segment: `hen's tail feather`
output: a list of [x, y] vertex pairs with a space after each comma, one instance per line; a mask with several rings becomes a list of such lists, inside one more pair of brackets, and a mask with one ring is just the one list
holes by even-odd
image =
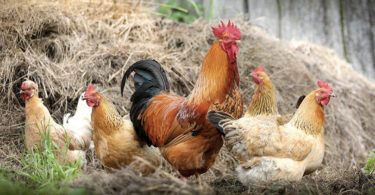
[[70, 115], [72, 114], [68, 113], [64, 115], [63, 118], [63, 127], [66, 128], [67, 123], [68, 125], [68, 120], [70, 119]]
[[237, 120], [234, 117], [229, 114], [224, 112], [216, 111], [211, 110], [211, 111], [208, 112], [206, 117], [217, 130], [217, 131], [223, 135], [225, 135], [223, 127], [223, 122], [225, 122], [229, 120]]
[[295, 105], [296, 109], [298, 109], [300, 105], [303, 101], [306, 96], [305, 95], [301, 95], [303, 96], [300, 96], [296, 103], [296, 107]]
[[132, 65], [125, 73], [121, 85], [121, 93], [123, 96], [123, 89], [125, 85], [126, 80], [132, 72], [135, 72], [134, 79], [135, 91], [131, 97], [132, 105], [130, 111], [130, 118], [132, 122], [137, 134], [142, 140], [146, 141], [148, 145], [152, 144], [151, 140], [148, 137], [143, 127], [140, 119], [138, 118], [141, 113], [147, 108], [147, 104], [151, 98], [163, 92], [169, 92], [170, 86], [165, 72], [161, 66], [157, 61], [153, 60], [141, 60]]

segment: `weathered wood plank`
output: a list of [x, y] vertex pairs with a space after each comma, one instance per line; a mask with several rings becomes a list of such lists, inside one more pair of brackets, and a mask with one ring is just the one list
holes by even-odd
[[305, 40], [334, 49], [336, 51], [342, 56], [344, 56], [340, 22], [339, 7], [339, 0], [330, 1], [322, 0], [318, 1], [304, 0], [300, 1], [286, 0], [266, 0], [262, 1], [256, 0], [250, 0], [249, 5], [250, 19], [270, 33], [282, 39], [289, 40], [295, 39], [296, 40]]
[[342, 0], [343, 16], [345, 43], [347, 50], [347, 55], [348, 59], [353, 65], [355, 69], [360, 71], [366, 75], [370, 77], [375, 78], [375, 71], [373, 65], [372, 47], [370, 43], [371, 37], [371, 30], [368, 5], [368, 2], [363, 0], [362, 1], [352, 0]]
[[324, 0], [318, 1], [304, 0], [300, 1], [286, 0], [281, 1], [281, 36], [280, 38], [288, 40], [294, 39], [297, 40], [305, 40], [334, 49], [343, 56], [343, 43], [341, 34], [341, 30], [339, 10], [339, 5], [338, 1], [328, 1]]
[[279, 37], [281, 32], [279, 27], [280, 23], [279, 17], [278, 4], [277, 0], [265, 0], [261, 1], [257, 0], [249, 0], [248, 3], [249, 7], [248, 8], [250, 19], [255, 25], [259, 26], [264, 29], [271, 34], [275, 35]]
[[[213, 3], [214, 12], [213, 14], [214, 18], [224, 19], [233, 17], [241, 13], [244, 13], [245, 10], [244, 5], [244, 1], [242, 0], [236, 0], [232, 1], [224, 0], [214, 0]], [[200, 0], [196, 2], [198, 2], [205, 6], [205, 15], [208, 16], [209, 8], [209, 1], [211, 0]]]
[[[369, 10], [370, 28], [370, 42], [371, 50], [372, 62], [372, 66], [374, 70], [375, 68], [375, 1], [373, 0], [368, 0], [368, 6], [367, 6]], [[369, 63], [368, 65], [370, 65]]]

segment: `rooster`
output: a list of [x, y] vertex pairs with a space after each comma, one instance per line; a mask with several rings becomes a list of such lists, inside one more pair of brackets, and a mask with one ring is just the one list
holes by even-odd
[[304, 173], [308, 173], [314, 171], [321, 165], [324, 154], [324, 126], [325, 122], [324, 111], [324, 106], [328, 105], [330, 98], [334, 96], [331, 87], [323, 81], [319, 81], [318, 84], [320, 88], [313, 91], [309, 94], [304, 99], [291, 120], [286, 124], [280, 125], [276, 122], [265, 121], [261, 119], [245, 117], [237, 120], [228, 114], [223, 112], [211, 111], [206, 115], [212, 124], [225, 134], [226, 145], [233, 156], [238, 160], [240, 165], [236, 168], [240, 181], [245, 184], [269, 182], [281, 179], [286, 180], [300, 180]]
[[145, 142], [141, 141], [138, 137], [134, 129], [131, 121], [123, 119], [117, 111], [114, 105], [103, 95], [95, 90], [95, 86], [89, 86], [84, 95], [87, 105], [92, 108], [92, 114], [91, 116], [94, 133], [93, 139], [96, 152], [99, 159], [105, 167], [107, 171], [111, 171], [111, 169], [119, 169], [127, 166], [134, 162], [138, 157], [144, 159], [151, 164], [137, 163], [136, 168], [144, 175], [151, 173], [161, 164], [160, 152], [156, 148], [148, 147]]
[[92, 138], [92, 133], [91, 116], [92, 108], [88, 106], [87, 107], [86, 101], [82, 98], [84, 98], [84, 93], [82, 93], [78, 101], [77, 107], [74, 116], [70, 116], [70, 113], [65, 114], [63, 118], [63, 126], [66, 130], [71, 131], [72, 131], [74, 135], [75, 135], [77, 140], [82, 139], [80, 140], [85, 146], [85, 150], [86, 150], [90, 147]]
[[221, 136], [205, 117], [209, 109], [228, 112], [237, 117], [241, 117], [243, 108], [239, 85], [239, 77], [237, 63], [238, 44], [241, 37], [241, 34], [237, 27], [229, 21], [227, 26], [223, 24], [217, 28], [213, 28], [214, 35], [218, 38], [211, 47], [203, 61], [201, 71], [196, 84], [190, 95], [186, 98], [177, 96], [170, 93], [170, 89], [166, 74], [158, 62], [151, 60], [145, 60], [139, 61], [134, 64], [125, 72], [121, 86], [121, 94], [126, 80], [133, 71], [135, 72], [134, 79], [135, 91], [131, 98], [132, 106], [130, 112], [130, 116], [137, 134], [150, 145], [158, 146], [166, 160], [184, 177], [195, 175], [199, 183], [199, 174], [205, 173], [213, 164], [223, 144], [223, 140]]
[[66, 154], [66, 160], [70, 162], [74, 162], [80, 159], [84, 162], [85, 160], [85, 150], [87, 149], [87, 145], [83, 142], [81, 136], [77, 135], [75, 131], [66, 131], [63, 126], [56, 123], [50, 114], [48, 110], [44, 105], [42, 101], [38, 96], [38, 88], [37, 84], [33, 82], [28, 80], [23, 82], [21, 86], [21, 92], [22, 98], [25, 102], [26, 125], [25, 126], [25, 138], [26, 146], [30, 151], [35, 146], [41, 146], [42, 138], [41, 133], [46, 133], [48, 132], [51, 139], [58, 147], [61, 151], [57, 154], [61, 163], [65, 162], [62, 152], [66, 150], [64, 149], [69, 141], [69, 147]]

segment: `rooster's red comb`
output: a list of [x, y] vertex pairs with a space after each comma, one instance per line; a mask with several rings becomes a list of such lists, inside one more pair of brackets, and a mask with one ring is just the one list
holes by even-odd
[[230, 34], [230, 36], [238, 40], [242, 39], [241, 38], [241, 33], [239, 29], [229, 20], [227, 25], [226, 27], [223, 21], [221, 21], [221, 25], [220, 25], [217, 27], [212, 27], [213, 32], [216, 37], [218, 38], [222, 38], [225, 33]]
[[259, 67], [255, 69], [252, 73], [263, 72], [265, 71], [265, 68], [263, 67]]
[[91, 92], [95, 90], [97, 88], [93, 85], [90, 85], [86, 91], [84, 95], [84, 96], [88, 96]]
[[327, 84], [326, 85], [325, 81], [318, 81], [317, 83], [320, 88], [322, 88], [326, 89], [331, 92], [333, 92], [332, 88]]

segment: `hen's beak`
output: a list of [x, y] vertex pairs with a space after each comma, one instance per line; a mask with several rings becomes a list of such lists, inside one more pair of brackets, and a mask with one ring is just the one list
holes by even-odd
[[330, 95], [330, 97], [336, 97], [336, 95], [332, 92]]
[[237, 43], [235, 44], [240, 44], [241, 41], [239, 40], [234, 41]]
[[22, 89], [19, 93], [21, 94], [21, 95], [25, 93]]
[[82, 100], [87, 100], [87, 97], [85, 96], [83, 96]]

